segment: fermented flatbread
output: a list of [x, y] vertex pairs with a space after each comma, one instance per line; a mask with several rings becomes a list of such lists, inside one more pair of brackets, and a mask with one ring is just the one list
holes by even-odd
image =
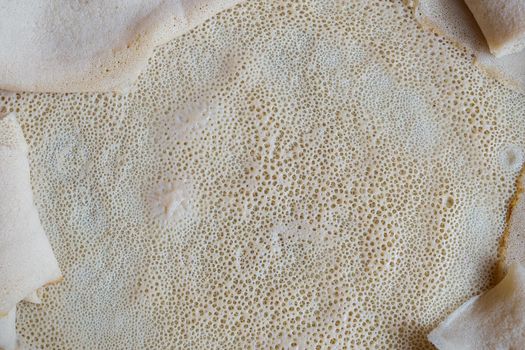
[[[7, 315], [0, 317], [0, 350], [14, 350], [17, 346], [17, 341], [18, 339], [16, 331], [16, 307], [9, 311]], [[40, 304], [41, 302], [40, 298], [36, 290], [27, 296], [23, 300], [31, 303]], [[25, 347], [20, 349], [26, 349]]]
[[61, 273], [45, 233], [41, 225], [37, 210], [33, 202], [33, 197], [30, 179], [27, 145], [14, 113], [0, 119], [0, 255], [0, 316], [4, 316], [13, 310], [18, 302], [32, 294], [37, 289], [47, 284], [58, 281], [61, 277]]
[[17, 338], [15, 324], [16, 326], [16, 308], [13, 308], [8, 314], [0, 318], [0, 350], [14, 350], [16, 346]]
[[263, 0], [246, 2], [216, 16], [186, 34], [158, 47], [132, 90], [125, 94], [14, 94], [0, 98], [6, 109], [16, 111], [29, 144], [34, 197], [43, 223], [67, 279], [44, 292], [41, 306], [19, 303], [17, 317], [19, 336], [37, 348], [48, 349], [243, 349], [433, 349], [426, 336], [455, 306], [492, 286], [498, 245], [525, 146], [525, 97], [482, 75], [463, 50], [422, 28], [399, 1], [366, 0]]
[[515, 264], [510, 267], [507, 275], [497, 286], [483, 294], [472, 298], [462, 305], [435, 329], [429, 335], [429, 340], [440, 350], [482, 350], [505, 349], [521, 349], [525, 343], [525, 268], [519, 264]]
[[83, 1], [79, 0], [0, 0], [0, 11], [3, 15], [0, 26], [0, 89], [16, 91], [70, 92], [81, 91], [102, 91], [125, 90], [134, 82], [145, 65], [155, 46], [161, 44], [201, 23], [214, 14], [236, 4], [240, 0], [110, 0]]
[[36, 290], [32, 292], [23, 299], [23, 301], [29, 302], [35, 304], [40, 304], [41, 302], [40, 296], [38, 295], [39, 289]]
[[525, 198], [524, 194], [525, 184], [525, 167], [521, 169], [521, 170], [516, 183], [516, 191], [510, 202], [507, 223], [500, 245], [499, 275], [503, 276], [511, 265], [517, 263], [521, 264], [525, 266]]
[[[461, 47], [466, 48], [467, 52], [474, 56], [474, 63], [482, 69], [488, 76], [496, 78], [508, 86], [521, 92], [525, 92], [525, 50], [501, 57], [495, 57], [490, 51], [487, 42], [474, 17], [464, 1], [454, 0], [419, 0], [415, 2], [414, 12], [417, 18], [423, 26], [427, 27], [451, 40]], [[470, 0], [470, 5], [479, 18], [481, 27], [486, 33], [495, 53], [499, 55], [513, 52], [522, 48], [525, 22], [525, 15], [523, 9], [523, 0]]]
[[482, 31], [492, 53], [497, 57], [515, 53], [521, 51], [525, 46], [525, 0], [465, 0], [465, 2], [474, 16]]

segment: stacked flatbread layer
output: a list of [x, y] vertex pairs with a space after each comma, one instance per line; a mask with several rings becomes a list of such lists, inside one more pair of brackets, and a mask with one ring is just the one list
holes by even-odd
[[250, 1], [218, 15], [192, 31], [157, 48], [137, 82], [122, 94], [6, 94], [0, 100], [5, 109], [17, 111], [29, 143], [36, 205], [67, 279], [42, 294], [42, 306], [20, 305], [17, 327], [24, 342], [40, 348], [178, 348], [182, 349], [299, 348], [431, 349], [426, 334], [457, 306], [492, 285], [507, 205], [514, 190], [514, 181], [523, 162], [525, 98], [484, 75], [472, 66], [467, 52], [420, 28], [407, 8], [398, 2], [325, 0]]
[[525, 44], [525, 2], [521, 0], [468, 0], [464, 1], [452, 0], [419, 0], [414, 3], [415, 16], [425, 28], [429, 28], [452, 41], [456, 45], [467, 50], [469, 54], [474, 55], [474, 62], [486, 74], [502, 82], [511, 88], [523, 93], [525, 92], [525, 53], [523, 49]]
[[61, 273], [46, 235], [41, 225], [37, 210], [34, 204], [31, 187], [27, 145], [14, 113], [0, 119], [0, 243], [0, 348], [7, 350], [14, 349], [16, 342], [15, 320], [17, 303], [26, 298], [33, 302], [39, 301], [36, 295], [36, 290], [48, 284], [58, 281], [61, 277]]

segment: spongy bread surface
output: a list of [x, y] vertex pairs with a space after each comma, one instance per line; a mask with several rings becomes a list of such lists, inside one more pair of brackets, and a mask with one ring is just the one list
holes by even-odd
[[167, 349], [432, 349], [426, 334], [457, 306], [491, 285], [507, 205], [523, 160], [525, 97], [484, 76], [471, 64], [470, 56], [447, 40], [420, 28], [409, 9], [395, 1], [271, 1], [248, 1], [217, 16], [183, 36], [158, 47], [136, 85], [125, 94], [13, 94], [0, 98], [7, 110], [18, 110], [24, 133], [28, 137], [36, 203], [65, 276], [64, 283], [43, 291], [41, 306], [20, 305], [17, 328], [25, 342], [43, 349]]

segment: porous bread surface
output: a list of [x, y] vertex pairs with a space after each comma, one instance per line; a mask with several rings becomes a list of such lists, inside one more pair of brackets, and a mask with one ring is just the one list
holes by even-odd
[[220, 349], [432, 349], [425, 336], [453, 309], [490, 286], [507, 207], [521, 163], [525, 140], [525, 97], [482, 75], [470, 62], [470, 57], [447, 40], [420, 28], [409, 10], [397, 1], [250, 1], [217, 16], [186, 35], [158, 48], [136, 86], [126, 94], [10, 94], [0, 100], [7, 110], [16, 110], [28, 139], [37, 207], [65, 276], [65, 282], [42, 291], [42, 305], [20, 304], [17, 328], [24, 342], [41, 349], [127, 349], [131, 348]]
[[[485, 0], [472, 0], [470, 5], [479, 10], [483, 9], [491, 11], [501, 12], [502, 16], [494, 15], [477, 14], [486, 21], [481, 22], [485, 31], [489, 30], [491, 35], [490, 39], [493, 44], [499, 46], [496, 50], [499, 54], [508, 53], [502, 57], [496, 57], [490, 53], [489, 48], [477, 22], [464, 1], [450, 0], [420, 0], [414, 1], [404, 0], [414, 8], [414, 13], [416, 17], [424, 27], [429, 28], [453, 41], [457, 45], [465, 47], [474, 58], [475, 64], [488, 75], [497, 79], [515, 90], [525, 93], [525, 51], [520, 51], [523, 46], [523, 1]], [[496, 24], [498, 20], [505, 22], [500, 25]], [[513, 50], [517, 53], [507, 54]]]

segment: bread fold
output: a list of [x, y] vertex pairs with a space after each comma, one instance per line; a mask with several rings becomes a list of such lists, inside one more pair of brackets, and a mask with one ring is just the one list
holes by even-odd
[[464, 0], [474, 16], [488, 43], [491, 53], [498, 57], [519, 52], [525, 48], [525, 1], [521, 0]]
[[0, 24], [0, 89], [13, 91], [56, 92], [84, 92], [127, 91], [144, 68], [155, 47], [185, 33], [217, 13], [237, 4], [242, 0], [129, 0], [125, 1], [109, 0], [77, 1], [61, 0], [22, 0], [18, 1], [2, 1], [0, 9], [5, 15]]
[[521, 349], [525, 341], [525, 268], [517, 263], [512, 265], [504, 279], [492, 289], [481, 295], [473, 297], [462, 305], [435, 329], [429, 335], [428, 339], [440, 350], [480, 350], [503, 349]]
[[47, 237], [42, 227], [34, 201], [31, 187], [28, 156], [28, 146], [23, 136], [21, 128], [16, 119], [15, 114], [11, 114], [0, 120], [0, 288], [0, 317], [10, 315], [18, 302], [31, 295], [39, 288], [46, 285], [60, 280], [62, 275]]

